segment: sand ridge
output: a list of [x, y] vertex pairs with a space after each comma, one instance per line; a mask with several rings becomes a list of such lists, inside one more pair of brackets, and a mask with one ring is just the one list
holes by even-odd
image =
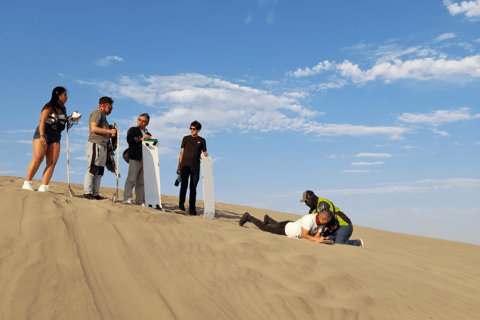
[[[330, 246], [264, 233], [248, 222], [243, 228], [238, 226], [239, 217], [246, 211], [261, 219], [265, 213], [277, 220], [296, 220], [298, 216], [265, 210], [221, 203], [216, 203], [217, 219], [211, 220], [156, 211], [148, 208], [68, 197], [67, 187], [64, 183], [51, 182], [49, 194], [21, 190], [23, 178], [0, 177], [0, 233], [0, 319], [301, 319], [476, 319], [480, 311], [480, 246], [389, 232], [354, 226], [354, 237], [365, 239], [365, 248], [338, 245]], [[161, 196], [165, 207], [174, 209], [178, 198], [171, 196]], [[112, 196], [114, 189], [102, 188], [101, 195]], [[82, 185], [72, 185], [76, 194], [81, 195]]]

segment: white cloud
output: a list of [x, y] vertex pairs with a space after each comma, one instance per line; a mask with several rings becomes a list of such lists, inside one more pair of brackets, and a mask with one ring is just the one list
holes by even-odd
[[248, 14], [248, 15], [245, 19], [244, 23], [246, 24], [250, 24], [252, 22], [253, 16], [250, 14]]
[[301, 105], [294, 96], [278, 96], [262, 90], [236, 84], [223, 80], [196, 74], [184, 74], [175, 76], [168, 76], [132, 77], [124, 76], [120, 77], [117, 83], [108, 81], [77, 82], [94, 86], [103, 94], [107, 94], [120, 98], [130, 98], [143, 105], [158, 108], [162, 111], [157, 115], [152, 116], [149, 128], [158, 127], [163, 136], [157, 138], [168, 139], [177, 139], [185, 133], [184, 129], [192, 119], [196, 119], [202, 123], [206, 129], [204, 134], [222, 130], [230, 130], [235, 127], [243, 132], [254, 131], [297, 131], [307, 133], [312, 133], [318, 136], [333, 136], [342, 135], [361, 136], [386, 135], [389, 139], [399, 140], [403, 139], [402, 134], [410, 131], [402, 127], [373, 127], [345, 124], [326, 124], [315, 121], [314, 117], [324, 114], [322, 112], [314, 111]]
[[480, 113], [475, 115], [471, 115], [468, 108], [464, 107], [457, 110], [440, 110], [434, 111], [428, 114], [423, 114], [419, 113], [415, 114], [408, 113], [404, 113], [397, 118], [401, 121], [409, 123], [426, 123], [435, 126], [448, 122], [456, 122], [462, 120], [471, 120], [480, 118]]
[[465, 13], [465, 16], [469, 18], [473, 18], [480, 17], [480, 0], [472, 1], [463, 1], [460, 5], [457, 3], [452, 3], [451, 0], [444, 0], [443, 2], [444, 4], [452, 15], [456, 15], [461, 13]]
[[305, 130], [306, 133], [313, 132], [320, 136], [336, 136], [340, 135], [363, 136], [382, 135], [387, 135], [389, 139], [396, 140], [403, 140], [402, 134], [410, 131], [409, 129], [401, 127], [386, 127], [382, 126], [376, 127], [372, 127], [356, 125], [344, 124], [323, 124], [315, 122], [311, 122]]
[[27, 130], [25, 129], [24, 129], [21, 129], [17, 130], [9, 130], [4, 132], [9, 133], [31, 133], [36, 131], [32, 129]]
[[112, 60], [119, 61], [119, 62], [124, 60], [123, 59], [117, 56], [107, 56], [107, 57], [96, 62], [98, 63], [95, 63], [99, 66], [106, 66], [110, 65], [110, 64]]
[[480, 55], [476, 55], [457, 60], [451, 60], [428, 58], [418, 59], [403, 61], [399, 59], [395, 59], [391, 62], [378, 62], [375, 66], [368, 70], [362, 70], [356, 65], [347, 60], [340, 64], [336, 65], [336, 68], [342, 76], [350, 78], [354, 83], [361, 84], [379, 79], [383, 79], [385, 83], [389, 83], [394, 80], [405, 79], [428, 80], [433, 79], [446, 79], [446, 77], [457, 74], [476, 78], [480, 77]]
[[480, 43], [480, 39], [476, 39], [476, 40], [473, 41], [479, 43]]
[[386, 153], [385, 153], [359, 153], [353, 157], [366, 157], [383, 158], [390, 158], [394, 155]]
[[321, 83], [316, 85], [316, 90], [323, 91], [327, 90], [328, 89], [336, 89], [341, 88], [347, 84], [347, 81], [343, 80], [341, 80], [336, 83], [332, 82], [326, 83]]
[[381, 147], [383, 146], [378, 144], [374, 146], [377, 148], [377, 147]]
[[266, 17], [266, 24], [270, 25], [273, 24], [274, 20], [274, 10], [272, 10]]
[[295, 98], [304, 98], [308, 95], [307, 93], [303, 91], [299, 91], [299, 92], [287, 92], [282, 95], [285, 96]]
[[268, 4], [269, 2], [269, 0], [259, 0], [258, 2], [258, 6], [261, 7], [262, 7]]
[[315, 66], [311, 69], [307, 67], [303, 70], [300, 68], [293, 72], [289, 72], [285, 75], [289, 76], [292, 76], [297, 78], [301, 77], [314, 75], [319, 73], [325, 70], [332, 70], [334, 67], [334, 65], [328, 61], [323, 61], [325, 62], [321, 62]]
[[446, 33], [439, 36], [435, 39], [434, 38], [434, 42], [437, 42], [457, 37], [455, 33], [451, 32], [452, 33]]
[[475, 188], [480, 188], [480, 179], [454, 178], [442, 180], [427, 179], [418, 181], [395, 183], [390, 186], [386, 186], [362, 189], [350, 189], [328, 190], [323, 190], [316, 192], [317, 194], [334, 195], [344, 195], [367, 194], [403, 193], [419, 193], [434, 190], [439, 190], [456, 189], [460, 188], [472, 191]]
[[58, 73], [59, 76], [64, 77], [66, 76], [62, 73]]
[[344, 170], [341, 172], [348, 173], [367, 173], [371, 171], [369, 170]]
[[476, 145], [480, 145], [480, 141], [479, 141], [474, 144]]
[[[457, 60], [453, 59], [447, 60], [445, 56], [437, 57], [428, 57], [403, 61], [398, 58], [389, 59], [392, 57], [379, 59], [371, 69], [361, 70], [359, 65], [346, 60], [344, 62], [336, 64], [328, 61], [321, 62], [316, 66], [312, 68], [299, 69], [285, 73], [288, 76], [297, 77], [303, 77], [315, 75], [326, 70], [331, 70], [343, 77], [350, 79], [354, 84], [362, 85], [370, 81], [383, 80], [386, 84], [396, 80], [407, 79], [413, 79], [423, 81], [435, 79], [440, 80], [445, 80], [454, 75], [458, 75], [470, 78], [480, 78], [480, 54], [478, 54]], [[424, 49], [424, 55], [431, 54], [431, 50]], [[339, 87], [347, 84], [340, 82], [334, 87]]]
[[386, 162], [381, 161], [379, 162], [356, 162], [350, 164], [352, 165], [374, 165], [383, 164]]
[[431, 130], [435, 133], [440, 134], [442, 136], [449, 136], [449, 134], [445, 131], [441, 131], [434, 128], [431, 128]]
[[262, 81], [262, 84], [271, 85], [275, 85], [279, 83], [279, 81], [271, 80], [266, 80]]
[[19, 140], [15, 142], [21, 143], [28, 144], [33, 144], [32, 140]]
[[420, 148], [417, 146], [413, 146], [407, 145], [405, 146], [401, 147], [407, 149]]
[[464, 43], [462, 42], [457, 44], [459, 45], [457, 46], [461, 47], [470, 52], [473, 52], [474, 50], [474, 49], [473, 45], [472, 45], [468, 43]]

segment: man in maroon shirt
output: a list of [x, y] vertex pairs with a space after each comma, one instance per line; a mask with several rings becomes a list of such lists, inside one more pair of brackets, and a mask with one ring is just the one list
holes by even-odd
[[189, 213], [191, 215], [197, 215], [195, 206], [196, 200], [196, 188], [199, 180], [200, 170], [200, 157], [202, 150], [206, 158], [208, 156], [205, 139], [199, 136], [198, 135], [202, 127], [200, 123], [196, 121], [191, 123], [190, 128], [191, 135], [184, 137], [182, 141], [181, 150], [179, 157], [179, 164], [177, 170], [177, 174], [180, 173], [181, 179], [179, 201], [179, 209], [174, 211], [178, 213], [184, 213], [186, 210], [184, 205], [189, 180], [190, 178]]

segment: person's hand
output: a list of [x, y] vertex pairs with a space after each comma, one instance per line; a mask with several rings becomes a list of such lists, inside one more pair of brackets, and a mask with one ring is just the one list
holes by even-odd
[[180, 167], [178, 168], [177, 169], [176, 173], [179, 174], [181, 170], [180, 171]]
[[40, 136], [40, 141], [42, 145], [46, 145], [47, 144], [46, 140], [44, 136]]
[[142, 140], [147, 140], [151, 138], [151, 136], [150, 135], [146, 135], [142, 137]]
[[108, 130], [107, 130], [110, 135], [110, 137], [115, 137], [116, 133], [116, 129], [110, 129]]

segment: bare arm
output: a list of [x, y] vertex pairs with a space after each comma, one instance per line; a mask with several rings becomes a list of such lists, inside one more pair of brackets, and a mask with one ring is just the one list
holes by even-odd
[[314, 236], [312, 236], [309, 234], [309, 230], [305, 229], [302, 226], [301, 230], [302, 232], [301, 237], [308, 240], [317, 243], [322, 242], [327, 238], [320, 236], [320, 232], [316, 232], [318, 233]]
[[184, 148], [181, 148], [181, 151], [179, 157], [179, 162], [177, 170], [177, 174], [180, 173], [180, 166], [183, 158]]
[[43, 145], [47, 144], [46, 143], [45, 136], [45, 123], [49, 116], [52, 111], [51, 108], [45, 108], [41, 113], [40, 119], [39, 121], [39, 125], [40, 139]]
[[94, 122], [91, 122], [91, 131], [98, 134], [108, 134], [112, 137], [115, 136], [116, 132], [116, 130], [114, 129], [105, 129], [98, 127], [98, 124]]

